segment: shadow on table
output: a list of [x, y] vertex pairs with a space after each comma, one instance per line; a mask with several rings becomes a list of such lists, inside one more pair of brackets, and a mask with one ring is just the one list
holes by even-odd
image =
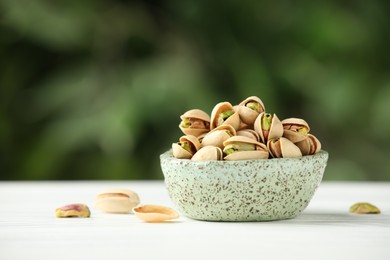
[[302, 213], [301, 215], [293, 219], [283, 221], [284, 223], [289, 224], [294, 223], [300, 225], [338, 225], [342, 226], [351, 225], [356, 225], [363, 226], [361, 225], [373, 226], [390, 227], [389, 217], [381, 214], [371, 214], [361, 215], [346, 213]]

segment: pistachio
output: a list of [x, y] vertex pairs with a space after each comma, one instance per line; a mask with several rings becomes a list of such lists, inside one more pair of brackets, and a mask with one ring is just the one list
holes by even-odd
[[222, 152], [221, 148], [214, 146], [204, 146], [198, 151], [197, 151], [191, 159], [191, 160], [196, 161], [203, 161], [218, 160], [222, 160], [223, 156], [223, 152]]
[[214, 106], [214, 107], [211, 114], [210, 129], [211, 130], [221, 125], [225, 125], [228, 124], [232, 126], [235, 130], [239, 129], [241, 123], [239, 114], [231, 104], [232, 103], [226, 102], [221, 102]]
[[268, 113], [267, 113], [262, 117], [261, 124], [263, 131], [269, 131], [269, 130], [271, 126], [272, 119], [272, 115]]
[[138, 194], [130, 190], [126, 189], [111, 189], [100, 193], [96, 197], [95, 202], [95, 206], [99, 209], [105, 212], [110, 213], [130, 213], [133, 208], [139, 204], [140, 200]]
[[247, 98], [238, 105], [238, 107], [237, 111], [239, 112], [240, 118], [245, 124], [249, 125], [253, 125], [253, 124], [257, 117], [260, 113], [265, 112], [265, 108], [263, 103], [260, 98], [259, 98], [255, 96], [252, 96]]
[[191, 135], [188, 135], [180, 137], [179, 142], [175, 143], [172, 144], [172, 148], [174, 158], [186, 159], [190, 159], [196, 152], [196, 151], [200, 149], [201, 145], [199, 139], [196, 137]]
[[223, 143], [225, 147], [223, 151], [225, 155], [225, 160], [243, 160], [260, 159], [264, 159], [268, 158], [269, 154], [267, 149], [264, 144], [260, 143], [253, 139], [245, 136], [233, 136], [228, 139]]
[[210, 127], [210, 119], [209, 115], [205, 112], [199, 109], [193, 109], [186, 112], [182, 115], [180, 117], [182, 121], [180, 122], [179, 127], [182, 131], [184, 134], [189, 135], [198, 136], [209, 131]]
[[147, 205], [141, 205], [137, 207], [133, 208], [133, 211], [136, 216], [141, 219], [147, 222], [161, 222], [178, 218], [180, 216], [179, 215], [176, 211], [171, 208], [165, 206], [149, 204], [145, 204]]
[[61, 207], [56, 209], [55, 214], [56, 217], [58, 218], [75, 217], [79, 217], [86, 218], [90, 217], [90, 211], [87, 205], [79, 203], [75, 203], [77, 204], [71, 204], [65, 205]]
[[277, 116], [276, 114], [271, 114], [262, 112], [259, 115], [256, 119], [254, 123], [254, 130], [258, 133], [260, 137], [260, 141], [265, 144], [266, 144], [269, 139], [275, 139], [283, 136], [283, 127], [281, 122]]
[[261, 112], [260, 104], [256, 102], [247, 102], [245, 106], [259, 113]]
[[377, 207], [370, 203], [366, 202], [358, 202], [360, 203], [356, 203], [350, 207], [349, 211], [350, 213], [361, 214], [379, 214], [382, 212]]

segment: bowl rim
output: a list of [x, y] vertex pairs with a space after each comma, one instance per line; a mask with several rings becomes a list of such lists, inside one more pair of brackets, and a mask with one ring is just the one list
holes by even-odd
[[266, 162], [273, 163], [293, 161], [308, 160], [314, 159], [317, 158], [324, 157], [328, 160], [329, 154], [326, 150], [321, 149], [320, 151], [313, 155], [305, 155], [300, 157], [290, 158], [273, 158], [261, 159], [239, 160], [213, 160], [197, 161], [193, 161], [190, 159], [179, 159], [174, 157], [171, 148], [160, 155], [160, 160], [163, 161], [173, 161], [177, 162], [190, 163], [196, 165], [209, 164], [211, 163], [216, 164], [220, 164], [225, 165], [241, 163], [244, 164], [258, 162]]

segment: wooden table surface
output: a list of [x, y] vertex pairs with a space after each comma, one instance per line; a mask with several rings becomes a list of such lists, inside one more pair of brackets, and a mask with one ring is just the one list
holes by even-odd
[[[235, 223], [197, 221], [181, 216], [178, 220], [167, 223], [145, 223], [131, 214], [107, 214], [99, 211], [92, 205], [96, 194], [108, 188], [128, 188], [138, 193], [143, 204], [149, 203], [166, 205], [175, 208], [169, 198], [162, 181], [90, 181], [48, 182], [0, 182], [0, 260], [25, 259], [110, 259], [301, 259], [390, 259], [390, 182], [322, 182], [315, 195], [307, 208], [299, 217], [290, 220], [266, 222], [233, 222]], [[91, 209], [91, 218], [55, 218], [54, 212], [57, 207], [74, 202], [86, 203]], [[371, 202], [381, 209], [383, 213], [376, 215], [357, 215], [348, 213], [349, 206], [360, 201]]]

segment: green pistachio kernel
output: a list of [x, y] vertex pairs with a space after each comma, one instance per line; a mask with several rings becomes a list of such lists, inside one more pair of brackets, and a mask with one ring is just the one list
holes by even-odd
[[223, 150], [223, 152], [227, 155], [231, 154], [238, 151], [238, 150], [235, 146], [234, 144], [230, 144], [226, 146]]
[[305, 127], [302, 127], [298, 128], [297, 132], [303, 135], [307, 135], [308, 133], [308, 129]]
[[234, 114], [234, 111], [232, 110], [227, 110], [223, 112], [220, 114], [220, 117], [224, 120], [225, 120], [230, 117], [230, 116]]
[[226, 155], [228, 155], [235, 152], [244, 151], [254, 151], [256, 148], [254, 144], [242, 143], [237, 143], [239, 142], [231, 144], [230, 144], [225, 147], [223, 151]]
[[260, 112], [260, 104], [256, 102], [247, 102], [245, 106], [257, 112]]
[[226, 132], [230, 137], [234, 136], [231, 132], [227, 130]]
[[261, 123], [262, 129], [266, 131], [268, 131], [270, 128], [272, 121], [272, 115], [268, 113], [266, 113], [262, 118]]
[[189, 119], [185, 118], [185, 120], [184, 118], [180, 124], [181, 127], [185, 128], [189, 128], [191, 125], [191, 123]]
[[378, 214], [382, 212], [375, 206], [369, 203], [365, 202], [359, 202], [361, 203], [356, 203], [350, 207], [349, 211], [350, 213], [361, 214]]
[[184, 149], [190, 153], [192, 153], [190, 144], [188, 142], [184, 141], [185, 142], [179, 142], [178, 144]]

